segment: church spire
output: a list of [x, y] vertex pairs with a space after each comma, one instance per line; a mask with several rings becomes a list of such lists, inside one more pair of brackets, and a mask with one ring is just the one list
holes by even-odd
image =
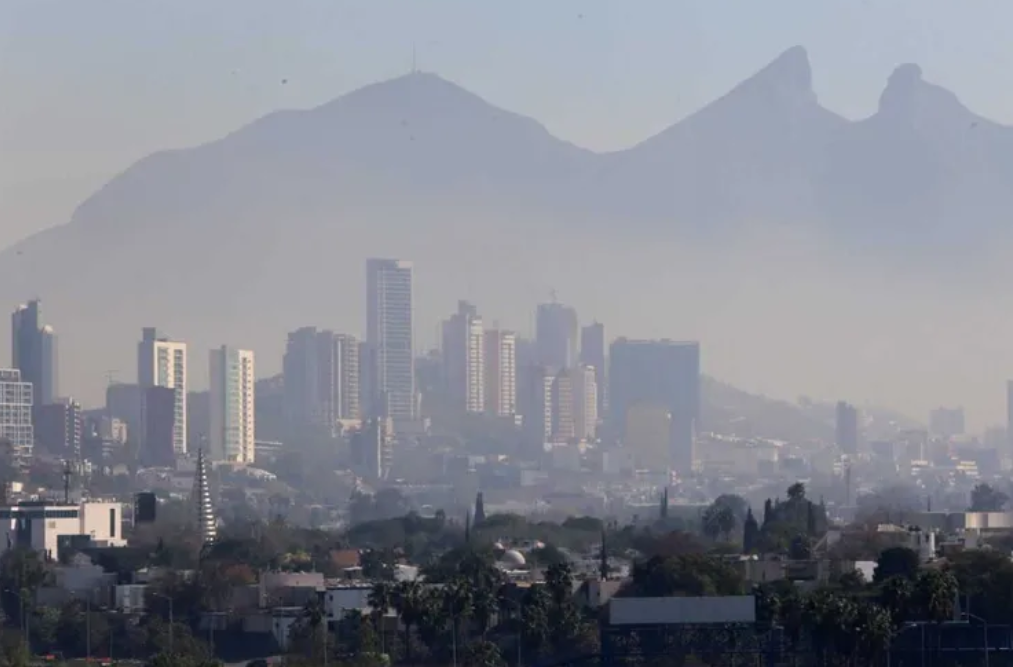
[[211, 498], [210, 487], [208, 483], [206, 463], [202, 449], [198, 449], [196, 465], [194, 476], [194, 485], [191, 500], [195, 505], [198, 526], [203, 544], [209, 544], [215, 541], [217, 534], [217, 524]]

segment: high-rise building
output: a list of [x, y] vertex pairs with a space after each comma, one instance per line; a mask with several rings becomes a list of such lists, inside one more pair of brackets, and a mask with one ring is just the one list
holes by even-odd
[[83, 428], [83, 417], [81, 404], [71, 399], [65, 399], [55, 403], [35, 407], [34, 412], [35, 443], [49, 453], [57, 457], [76, 460], [80, 460]]
[[443, 374], [447, 396], [453, 408], [469, 412], [482, 412], [485, 408], [485, 351], [483, 322], [473, 305], [464, 301], [459, 301], [457, 312], [442, 324], [442, 348]]
[[354, 432], [351, 438], [350, 447], [352, 458], [352, 466], [358, 475], [373, 481], [386, 478], [393, 463], [392, 431], [393, 427], [390, 419], [373, 418], [363, 422], [360, 428]]
[[140, 389], [140, 411], [139, 416], [142, 432], [134, 442], [139, 443], [139, 459], [142, 466], [149, 467], [174, 467], [178, 451], [176, 447], [176, 422], [177, 390], [162, 386], [151, 386]]
[[836, 408], [835, 433], [836, 446], [842, 453], [854, 456], [858, 451], [859, 430], [858, 421], [858, 412], [856, 407], [844, 401], [838, 401]]
[[106, 415], [111, 419], [121, 420], [126, 426], [127, 439], [143, 451], [144, 440], [142, 411], [143, 411], [144, 391], [138, 384], [114, 383], [107, 386], [106, 393]]
[[579, 440], [591, 440], [596, 436], [598, 417], [598, 400], [601, 393], [597, 384], [597, 369], [592, 366], [582, 364], [573, 372], [574, 394], [574, 417], [575, 437]]
[[553, 377], [551, 387], [551, 441], [555, 443], [567, 443], [576, 438], [575, 409], [575, 385], [572, 369], [562, 368]]
[[595, 380], [598, 394], [596, 398], [597, 410], [597, 415], [606, 415], [606, 409], [607, 386], [606, 379], [606, 345], [604, 325], [598, 321], [581, 328], [580, 364], [593, 367], [595, 371]]
[[252, 351], [223, 346], [219, 349], [212, 350], [210, 356], [210, 408], [209, 459], [214, 462], [253, 464], [255, 456], [255, 378], [254, 355]]
[[368, 259], [367, 264], [367, 342], [370, 348], [369, 385], [372, 389], [369, 405], [364, 407], [369, 417], [383, 416], [398, 420], [410, 420], [415, 417], [416, 409], [413, 332], [413, 271], [411, 262], [394, 259]]
[[669, 415], [669, 441], [670, 467], [682, 473], [689, 472], [693, 467], [695, 434], [698, 427], [700, 400], [700, 348], [698, 342], [648, 341], [620, 338], [611, 344], [609, 359], [609, 422], [611, 432], [619, 439], [626, 431], [631, 408], [639, 406], [648, 406], [666, 409]]
[[30, 382], [33, 386], [33, 398], [36, 406], [47, 405], [55, 402], [58, 394], [57, 385], [57, 341], [53, 328], [42, 323], [41, 304], [40, 300], [34, 300], [17, 308], [12, 315], [12, 367], [20, 369], [23, 382]]
[[485, 331], [485, 396], [486, 412], [491, 415], [507, 417], [517, 413], [517, 376], [516, 335], [511, 332], [495, 329]]
[[354, 420], [360, 418], [360, 345], [355, 337], [309, 327], [305, 327], [289, 334], [283, 364], [285, 416], [291, 427], [301, 430], [309, 429], [332, 437], [337, 434], [339, 420]]
[[519, 370], [520, 391], [518, 393], [518, 399], [525, 439], [532, 450], [543, 451], [545, 445], [552, 441], [554, 409], [553, 402], [553, 387], [555, 380], [555, 374], [543, 366], [527, 366]]
[[23, 461], [31, 456], [34, 442], [34, 434], [32, 414], [33, 402], [33, 384], [23, 381], [20, 369], [0, 369], [0, 444], [10, 444], [11, 454], [16, 460]]
[[544, 366], [555, 368], [570, 368], [576, 364], [578, 353], [578, 325], [577, 312], [572, 308], [558, 303], [538, 304], [536, 315], [536, 336], [537, 362]]
[[187, 348], [186, 343], [174, 341], [159, 336], [155, 328], [147, 327], [142, 330], [142, 339], [138, 345], [138, 385], [143, 389], [158, 387], [173, 389], [175, 399], [173, 433], [173, 447], [176, 454], [185, 454], [187, 450]]
[[965, 430], [965, 422], [964, 411], [962, 407], [948, 408], [944, 407], [940, 407], [930, 411], [930, 433], [934, 436], [946, 438], [964, 434]]

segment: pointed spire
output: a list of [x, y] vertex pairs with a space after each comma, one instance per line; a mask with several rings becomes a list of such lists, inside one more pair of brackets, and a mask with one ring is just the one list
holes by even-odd
[[197, 451], [197, 458], [194, 476], [194, 485], [191, 500], [195, 505], [198, 526], [203, 544], [209, 544], [215, 541], [217, 534], [217, 522], [215, 517], [207, 475], [206, 464], [202, 448]]
[[474, 516], [474, 523], [476, 526], [485, 521], [484, 496], [482, 492], [478, 492], [476, 498]]

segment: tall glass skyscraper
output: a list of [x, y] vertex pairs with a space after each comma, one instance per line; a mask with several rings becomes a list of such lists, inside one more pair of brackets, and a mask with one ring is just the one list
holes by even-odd
[[362, 369], [367, 373], [371, 396], [367, 397], [368, 405], [361, 406], [365, 417], [387, 417], [397, 420], [410, 420], [416, 417], [416, 399], [414, 365], [413, 322], [413, 270], [411, 262], [394, 259], [368, 259], [367, 264], [367, 344], [369, 348], [369, 369]]
[[53, 404], [58, 396], [57, 381], [57, 343], [54, 329], [42, 323], [41, 304], [39, 300], [34, 300], [18, 307], [12, 315], [12, 367], [21, 370], [21, 381], [33, 384], [33, 403], [39, 406]]

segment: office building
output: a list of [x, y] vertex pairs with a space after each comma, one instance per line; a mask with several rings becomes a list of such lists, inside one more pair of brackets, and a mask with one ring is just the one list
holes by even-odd
[[175, 398], [173, 433], [173, 447], [176, 454], [185, 454], [187, 450], [187, 347], [185, 343], [172, 341], [157, 334], [156, 329], [148, 327], [143, 329], [142, 338], [138, 345], [138, 385], [143, 389], [154, 387], [173, 389]]
[[598, 418], [598, 401], [600, 393], [597, 383], [597, 369], [589, 365], [579, 365], [573, 373], [574, 429], [574, 437], [579, 440], [592, 440], [596, 437]]
[[965, 434], [965, 424], [964, 411], [962, 407], [948, 408], [944, 407], [940, 407], [930, 411], [930, 434], [936, 437], [948, 438], [959, 435]]
[[607, 393], [606, 370], [606, 345], [604, 324], [597, 322], [581, 328], [580, 363], [585, 366], [593, 367], [595, 371], [595, 381], [598, 394], [596, 398], [597, 408], [597, 414], [604, 416], [606, 412], [606, 397]]
[[573, 308], [558, 303], [538, 304], [536, 315], [536, 351], [538, 364], [552, 368], [569, 368], [577, 364], [579, 331], [577, 313]]
[[10, 443], [11, 453], [16, 460], [23, 461], [31, 456], [34, 443], [33, 412], [33, 388], [31, 383], [22, 381], [21, 372], [17, 369], [0, 369], [0, 443]]
[[176, 445], [176, 426], [177, 390], [168, 387], [152, 386], [141, 389], [141, 405], [140, 418], [141, 430], [140, 437], [132, 442], [138, 443], [138, 457], [141, 464], [146, 467], [174, 467], [178, 451]]
[[36, 407], [34, 411], [34, 423], [35, 443], [45, 451], [55, 457], [74, 460], [80, 459], [83, 430], [83, 417], [81, 405], [72, 399], [65, 399], [55, 403]]
[[485, 351], [483, 321], [474, 306], [464, 301], [459, 301], [457, 312], [442, 324], [442, 350], [443, 372], [446, 394], [453, 409], [473, 413], [482, 412], [485, 408]]
[[511, 332], [495, 329], [485, 331], [485, 396], [486, 412], [491, 415], [505, 417], [512, 416], [517, 413], [517, 376], [516, 335]]
[[350, 445], [352, 467], [356, 474], [368, 480], [375, 481], [386, 479], [393, 463], [393, 426], [390, 419], [373, 418], [364, 422], [359, 429], [352, 434]]
[[47, 559], [58, 561], [64, 548], [80, 549], [90, 547], [122, 547], [127, 545], [122, 532], [122, 504], [114, 502], [57, 503], [41, 501], [28, 501], [0, 508], [0, 554], [12, 548], [32, 549]]
[[669, 469], [687, 474], [693, 467], [695, 434], [698, 427], [700, 399], [700, 348], [697, 342], [650, 341], [621, 338], [611, 344], [609, 359], [609, 418], [611, 434], [618, 439], [627, 432], [627, 423], [631, 409], [640, 405], [666, 409], [669, 416]]
[[223, 346], [210, 352], [210, 424], [208, 457], [213, 462], [253, 464], [255, 456], [255, 378], [254, 355], [252, 351]]
[[53, 404], [58, 396], [57, 381], [57, 341], [53, 328], [42, 323], [41, 304], [40, 300], [33, 300], [26, 304], [19, 306], [12, 315], [12, 367], [20, 370], [22, 381], [32, 383], [34, 406]]
[[286, 419], [291, 429], [302, 432], [308, 431], [331, 437], [338, 435], [340, 420], [356, 420], [360, 418], [360, 359], [361, 345], [355, 337], [313, 327], [305, 327], [289, 334], [283, 362], [284, 394], [283, 402]]
[[859, 429], [858, 420], [858, 411], [856, 407], [844, 401], [838, 401], [836, 408], [835, 431], [835, 442], [841, 453], [853, 456], [858, 453]]

